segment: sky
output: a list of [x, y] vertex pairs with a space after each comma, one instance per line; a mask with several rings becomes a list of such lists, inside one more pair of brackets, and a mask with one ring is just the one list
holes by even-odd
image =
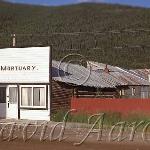
[[5, 0], [8, 1], [15, 3], [19, 3], [34, 4], [38, 5], [53, 6], [65, 5], [70, 4], [74, 4], [82, 2], [102, 2], [106, 3], [121, 4], [129, 5], [134, 6], [146, 7], [150, 8], [150, 0]]

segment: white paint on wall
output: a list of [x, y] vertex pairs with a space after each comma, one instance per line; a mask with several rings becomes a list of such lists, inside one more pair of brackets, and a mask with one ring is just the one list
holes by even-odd
[[12, 48], [0, 49], [0, 82], [3, 83], [48, 83], [49, 81], [49, 54], [50, 48], [48, 47], [31, 47], [27, 48]]
[[49, 121], [50, 120], [49, 111], [51, 110], [25, 110], [21, 109], [20, 114], [21, 118], [19, 119], [23, 119], [36, 120], [45, 120]]

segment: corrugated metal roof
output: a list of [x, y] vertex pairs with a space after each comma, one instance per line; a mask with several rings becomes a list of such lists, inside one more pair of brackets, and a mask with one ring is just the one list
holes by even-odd
[[[150, 83], [143, 76], [138, 74], [139, 73], [136, 73], [130, 70], [119, 68], [121, 67], [107, 65], [107, 67], [109, 70], [110, 71], [109, 74], [111, 76], [116, 80], [117, 80], [120, 85], [150, 85]], [[104, 64], [96, 62], [88, 62], [92, 65], [91, 66], [95, 71], [100, 73], [100, 74], [105, 71], [102, 70], [106, 67], [106, 64]], [[96, 68], [100, 68], [98, 69], [96, 71]]]
[[150, 69], [133, 69], [128, 71], [130, 71], [130, 72], [141, 77], [142, 78], [143, 78], [147, 80], [149, 80], [148, 76], [150, 73]]
[[[118, 86], [133, 85], [150, 85], [150, 84], [147, 80], [131, 70], [123, 69], [119, 67], [108, 65], [107, 66], [110, 72], [108, 73], [104, 72], [104, 67], [105, 69], [106, 64], [99, 63], [95, 62], [92, 62], [91, 69], [90, 71], [90, 67], [86, 68], [83, 66], [77, 64], [73, 64], [69, 63], [69, 64], [64, 62], [60, 63], [59, 61], [54, 61], [53, 59], [53, 79], [57, 81], [68, 83], [76, 85], [80, 85], [92, 87], [105, 88], [114, 88]], [[93, 68], [94, 65], [94, 70]]]
[[[88, 64], [88, 68], [91, 67], [93, 71], [94, 70], [104, 70], [106, 66], [106, 64], [92, 61], [90, 61], [86, 64]], [[110, 71], [117, 71], [119, 70], [115, 67], [117, 66], [108, 65], [107, 63], [107, 67], [108, 67]]]
[[56, 72], [54, 77], [53, 78], [54, 80], [77, 85], [89, 86], [91, 87], [108, 88], [115, 88], [118, 84], [111, 76], [103, 74], [100, 74], [94, 71], [90, 71], [90, 69], [88, 69], [80, 65], [64, 63], [60, 63], [59, 61], [53, 61], [53, 70], [58, 69], [57, 75], [56, 77]]
[[118, 79], [124, 82], [123, 83], [122, 85], [150, 85], [150, 83], [146, 80], [145, 79], [140, 77], [140, 76], [133, 74], [130, 72], [120, 68], [117, 68], [121, 71], [117, 71], [111, 72], [109, 73], [114, 76]]

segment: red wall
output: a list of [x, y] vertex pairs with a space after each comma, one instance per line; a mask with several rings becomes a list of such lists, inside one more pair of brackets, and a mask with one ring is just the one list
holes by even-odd
[[149, 113], [150, 115], [150, 99], [108, 99], [90, 98], [72, 98], [71, 104], [71, 108], [73, 109], [77, 109], [77, 111], [82, 112], [86, 112], [90, 113], [97, 112], [121, 112], [122, 114], [135, 113]]

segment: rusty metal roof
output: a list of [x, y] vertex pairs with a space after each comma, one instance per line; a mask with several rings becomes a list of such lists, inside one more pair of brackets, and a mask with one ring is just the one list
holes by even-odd
[[145, 80], [149, 80], [148, 75], [150, 75], [150, 69], [133, 69], [128, 71], [130, 71], [130, 72], [141, 77], [142, 78], [147, 79]]
[[118, 71], [110, 72], [111, 76], [112, 75], [119, 80], [120, 80], [124, 83], [121, 85], [150, 85], [150, 83], [148, 81], [136, 74], [131, 73], [131, 72], [118, 67], [117, 69], [121, 71]]
[[[115, 88], [119, 86], [132, 85], [150, 85], [150, 84], [147, 80], [131, 70], [123, 69], [119, 67], [107, 65], [107, 66], [109, 70], [109, 73], [104, 72], [104, 68], [106, 65], [107, 64], [97, 63], [96, 61], [96, 67], [94, 67], [94, 70], [92, 66], [91, 66], [91, 70], [89, 66], [86, 68], [83, 66], [77, 64], [73, 64], [69, 63], [69, 64], [64, 62], [62, 63], [58, 61], [53, 61], [53, 79], [57, 81], [63, 82], [76, 85], [80, 85], [92, 87], [105, 88]], [[94, 65], [94, 62], [91, 63], [93, 63], [92, 65]]]
[[[109, 70], [109, 75], [113, 77], [114, 79], [118, 81], [120, 85], [124, 86], [125, 85], [150, 85], [150, 81], [149, 83], [147, 79], [145, 76], [147, 75], [148, 77], [148, 71], [144, 74], [143, 72], [145, 71], [138, 70], [134, 71], [136, 70], [129, 70], [125, 69], [115, 66], [107, 65], [107, 67]], [[106, 67], [106, 64], [104, 64], [96, 62], [90, 62], [91, 66], [95, 71], [100, 73], [104, 72], [104, 68]], [[96, 69], [97, 67], [97, 71]]]

